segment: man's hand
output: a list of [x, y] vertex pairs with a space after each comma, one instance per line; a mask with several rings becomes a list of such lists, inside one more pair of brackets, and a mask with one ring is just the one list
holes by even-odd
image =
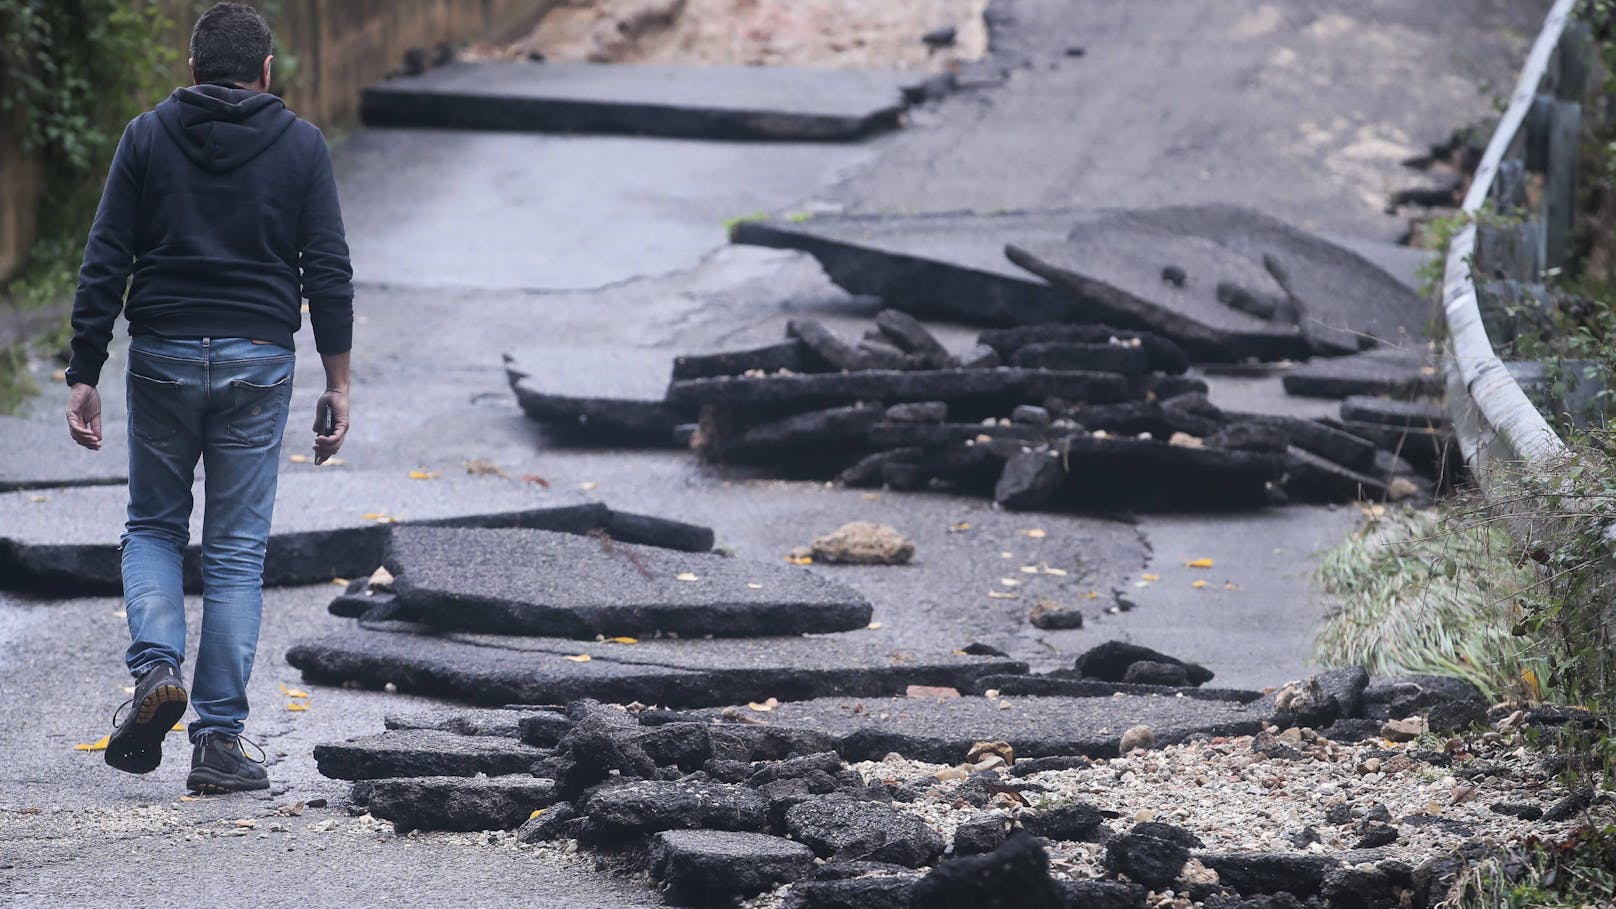
[[97, 387], [81, 383], [71, 386], [67, 407], [66, 416], [71, 436], [76, 443], [89, 450], [99, 451], [103, 443], [101, 420], [101, 402]]
[[[314, 429], [315, 435], [314, 448], [316, 464], [323, 464], [339, 451], [345, 438], [349, 425], [349, 405], [346, 391], [328, 389], [317, 399]], [[325, 416], [328, 410], [334, 418], [335, 430], [326, 435]]]

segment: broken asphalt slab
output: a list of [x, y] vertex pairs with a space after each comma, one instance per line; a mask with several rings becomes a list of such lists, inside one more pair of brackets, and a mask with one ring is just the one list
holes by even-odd
[[121, 422], [106, 421], [103, 451], [93, 452], [82, 448], [72, 441], [64, 424], [0, 415], [0, 493], [24, 490], [42, 490], [61, 487], [100, 485], [121, 485], [127, 483], [127, 460], [123, 453], [125, 448]]
[[535, 813], [553, 803], [555, 786], [552, 781], [525, 775], [525, 768], [514, 775], [466, 778], [458, 776], [378, 780], [370, 789], [367, 807], [373, 816], [394, 822], [395, 832], [406, 833], [412, 830], [468, 831], [514, 829]]
[[994, 699], [972, 696], [942, 699], [920, 698], [826, 698], [782, 704], [766, 714], [752, 714], [752, 718], [776, 727], [823, 733], [835, 740], [837, 751], [848, 761], [879, 760], [893, 751], [915, 760], [955, 765], [964, 760], [976, 741], [1009, 741], [1018, 758], [1060, 756], [1117, 757], [1123, 732], [1136, 725], [1151, 726], [1157, 745], [1182, 742], [1195, 735], [1224, 736], [1253, 734], [1261, 729], [1266, 715], [1233, 702], [1119, 694], [1101, 697], [1050, 697], [1022, 696]]
[[1325, 398], [1346, 398], [1352, 396], [1383, 396], [1402, 399], [1442, 396], [1443, 377], [1422, 350], [1407, 351], [1394, 348], [1384, 348], [1345, 357], [1316, 359], [1297, 366], [1282, 377], [1283, 387], [1291, 395]]
[[919, 89], [926, 76], [905, 72], [779, 67], [542, 64], [530, 62], [456, 62], [420, 75], [387, 81], [363, 92], [360, 115], [367, 126], [442, 128], [584, 134], [619, 134], [717, 140], [851, 141], [900, 126], [907, 92]]
[[671, 406], [665, 401], [667, 356], [615, 350], [610, 356], [621, 367], [603, 374], [588, 361], [597, 360], [600, 352], [586, 349], [557, 349], [541, 353], [530, 351], [505, 354], [506, 373], [520, 407], [529, 419], [594, 442], [659, 447], [675, 447], [674, 427], [695, 420], [694, 410]]
[[495, 776], [528, 772], [532, 764], [545, 755], [544, 751], [516, 740], [493, 736], [466, 736], [431, 730], [392, 730], [384, 733], [314, 746], [314, 758], [322, 775], [336, 779], [355, 780], [406, 777], [473, 777], [479, 774]]
[[1099, 313], [1071, 301], [1065, 294], [1012, 265], [1004, 256], [1004, 244], [1059, 240], [1071, 227], [1076, 211], [1016, 211], [1002, 214], [947, 213], [912, 216], [861, 215], [741, 222], [730, 232], [733, 243], [804, 251], [815, 257], [831, 280], [851, 294], [880, 297], [885, 304], [922, 319], [949, 319], [968, 323], [1001, 326], [1099, 320]]
[[875, 400], [888, 404], [938, 401], [970, 407], [1007, 410], [1028, 400], [1058, 397], [1073, 401], [1105, 403], [1123, 400], [1131, 396], [1127, 378], [1118, 374], [1080, 371], [1051, 371], [1000, 367], [993, 369], [955, 369], [917, 372], [880, 370], [826, 374], [753, 376], [683, 380], [671, 383], [667, 399], [677, 405], [719, 404], [793, 407], [799, 409]]
[[292, 645], [285, 658], [311, 682], [333, 684], [352, 683], [378, 688], [392, 682], [397, 689], [481, 705], [552, 704], [587, 698], [619, 703], [638, 701], [673, 707], [717, 706], [743, 700], [796, 700], [837, 695], [872, 696], [895, 694], [914, 684], [966, 688], [979, 676], [1024, 673], [1028, 666], [1018, 660], [946, 654], [931, 656], [834, 636], [737, 640], [733, 639], [655, 640], [632, 644], [446, 633], [439, 635], [416, 633], [420, 626], [377, 624]]
[[411, 619], [438, 627], [512, 635], [531, 635], [593, 639], [599, 636], [674, 634], [681, 636], [773, 636], [861, 629], [871, 620], [872, 606], [858, 591], [799, 567], [729, 558], [711, 553], [681, 553], [543, 531], [399, 527], [394, 532], [385, 564], [397, 577], [394, 586], [399, 603]]
[[[455, 476], [416, 480], [404, 473], [353, 471], [342, 468], [283, 469], [277, 494], [276, 515], [266, 555], [264, 581], [268, 587], [320, 582], [367, 575], [382, 563], [391, 526], [398, 523], [492, 527], [516, 527], [575, 533], [624, 530], [626, 540], [711, 548], [711, 531], [693, 525], [619, 513], [576, 494], [549, 492], [511, 478]], [[122, 590], [118, 539], [125, 520], [127, 489], [103, 486], [0, 495], [0, 587], [38, 594], [95, 595], [114, 594]], [[185, 565], [187, 590], [200, 590], [201, 507], [194, 509]], [[203, 498], [200, 482], [194, 494], [199, 504]]]

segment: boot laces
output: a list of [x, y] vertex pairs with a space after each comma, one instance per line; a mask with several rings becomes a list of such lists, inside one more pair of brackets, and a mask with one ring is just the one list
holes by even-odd
[[[248, 761], [259, 764], [265, 764], [267, 760], [267, 754], [261, 744], [254, 741], [244, 735], [233, 735], [222, 732], [209, 732], [203, 734], [199, 739], [197, 744], [206, 746], [211, 739], [235, 740], [235, 751]], [[253, 747], [259, 754], [255, 757], [248, 753], [244, 743]], [[221, 742], [220, 744], [228, 749], [228, 746]]]

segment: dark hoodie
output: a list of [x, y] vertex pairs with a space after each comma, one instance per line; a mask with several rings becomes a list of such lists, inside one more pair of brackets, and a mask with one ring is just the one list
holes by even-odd
[[299, 296], [308, 299], [317, 348], [323, 355], [346, 352], [351, 346], [352, 300], [351, 270], [329, 151], [320, 130], [289, 112], [277, 96], [229, 86], [208, 84], [176, 90], [170, 98], [129, 123], [119, 143], [86, 248], [74, 304], [72, 353], [67, 382], [97, 384], [117, 314], [125, 308], [131, 335], [152, 334], [170, 338], [241, 337], [271, 341], [290, 348], [301, 321]]

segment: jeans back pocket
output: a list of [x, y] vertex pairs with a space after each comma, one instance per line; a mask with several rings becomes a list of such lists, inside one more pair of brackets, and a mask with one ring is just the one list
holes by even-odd
[[179, 410], [182, 385], [181, 381], [142, 374], [131, 367], [127, 374], [127, 405], [130, 433], [148, 442], [161, 442], [173, 436], [180, 426]]
[[276, 439], [283, 427], [285, 406], [292, 378], [288, 375], [270, 384], [259, 384], [239, 379], [231, 381], [231, 409], [227, 424], [227, 434], [231, 441], [248, 446], [262, 446]]

